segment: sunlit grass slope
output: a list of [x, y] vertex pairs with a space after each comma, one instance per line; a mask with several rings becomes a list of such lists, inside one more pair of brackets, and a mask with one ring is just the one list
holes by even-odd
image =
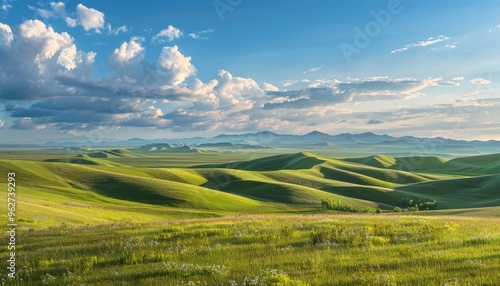
[[496, 174], [500, 172], [500, 154], [490, 154], [484, 155], [456, 158], [449, 160], [443, 158], [432, 156], [394, 157], [379, 155], [371, 156], [363, 158], [355, 158], [343, 159], [346, 161], [375, 167], [412, 172], [417, 172], [433, 174], [445, 174], [466, 176]]
[[[44, 230], [17, 230], [23, 247], [17, 248], [18, 278], [6, 285], [250, 285], [296, 285], [311, 286], [334, 285], [360, 286], [381, 285], [497, 285], [500, 280], [500, 219], [451, 216], [425, 216], [393, 214], [320, 214], [316, 215], [246, 215], [207, 219], [175, 220], [139, 224], [126, 222], [94, 226], [74, 226], [66, 224]], [[0, 250], [0, 259], [7, 260], [9, 253], [5, 245]], [[8, 240], [8, 234], [3, 233], [0, 238]]]
[[421, 197], [426, 197], [438, 201], [441, 208], [466, 208], [496, 206], [500, 206], [500, 175], [488, 175], [469, 178], [435, 181], [399, 187], [398, 190], [408, 193], [417, 195]]
[[[500, 206], [500, 175], [486, 175], [474, 176], [465, 174], [475, 173], [479, 174], [493, 172], [498, 168], [498, 155], [480, 156], [454, 159], [449, 161], [436, 157], [414, 158], [394, 158], [380, 155], [357, 159], [332, 159], [305, 152], [272, 156], [250, 160], [220, 164], [203, 165], [190, 168], [141, 168], [120, 164], [112, 160], [117, 158], [136, 159], [148, 159], [126, 149], [99, 151], [108, 157], [83, 155], [40, 162], [8, 160], [0, 161], [0, 172], [16, 172], [19, 200], [25, 202], [20, 210], [27, 219], [52, 217], [54, 221], [67, 219], [72, 221], [89, 222], [115, 221], [120, 219], [149, 220], [161, 217], [178, 216], [183, 212], [200, 216], [216, 216], [231, 213], [244, 213], [289, 212], [319, 210], [321, 199], [329, 199], [351, 205], [357, 208], [380, 208], [391, 211], [402, 198], [416, 197], [436, 200], [440, 209], [451, 209]], [[403, 170], [397, 166], [409, 162], [420, 167], [417, 171]], [[1, 177], [0, 182], [6, 182], [6, 177]]]
[[[188, 182], [164, 180], [130, 168], [59, 163], [49, 163], [18, 161], [0, 161], [0, 172], [4, 174], [8, 172], [15, 172], [16, 176], [18, 208], [18, 217], [33, 222], [38, 222], [43, 225], [53, 222], [66, 222], [91, 223], [124, 220], [145, 221], [170, 217], [187, 216], [217, 216], [229, 212], [253, 212], [252, 210], [259, 207], [261, 203], [252, 199], [198, 186], [195, 181]], [[175, 175], [186, 179], [198, 177], [190, 176], [193, 172], [187, 169], [183, 175], [181, 170], [175, 170]], [[1, 183], [6, 183], [6, 177], [0, 179]]]

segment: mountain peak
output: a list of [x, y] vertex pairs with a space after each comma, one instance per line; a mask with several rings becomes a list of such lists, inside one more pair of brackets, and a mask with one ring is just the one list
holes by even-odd
[[315, 130], [314, 131], [307, 133], [306, 136], [322, 135], [326, 135], [329, 136], [331, 135]]
[[262, 131], [254, 134], [258, 135], [277, 135], [277, 134], [270, 131]]

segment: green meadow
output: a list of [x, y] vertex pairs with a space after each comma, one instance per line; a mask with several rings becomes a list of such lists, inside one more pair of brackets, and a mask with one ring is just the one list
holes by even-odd
[[[497, 285], [500, 275], [500, 157], [496, 154], [454, 158], [428, 157], [395, 157], [384, 155], [344, 158], [296, 150], [267, 149], [235, 152], [186, 148], [172, 152], [165, 147], [156, 150], [130, 149], [99, 149], [75, 153], [67, 150], [0, 150], [0, 183], [7, 189], [7, 173], [16, 172], [17, 278], [11, 279], [2, 271], [2, 283], [6, 285], [342, 285]], [[10, 252], [7, 247], [8, 235], [2, 233], [1, 258], [5, 262]], [[7, 199], [0, 202], [2, 222], [7, 223]], [[436, 205], [437, 209], [425, 209], [429, 205]], [[321, 201], [332, 203], [327, 208]]]

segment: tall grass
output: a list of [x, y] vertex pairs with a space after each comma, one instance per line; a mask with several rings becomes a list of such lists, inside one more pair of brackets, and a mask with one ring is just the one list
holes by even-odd
[[[123, 222], [109, 225], [78, 227], [67, 225], [29, 232], [19, 228], [18, 278], [14, 281], [1, 280], [10, 285], [239, 285], [495, 285], [500, 279], [500, 220], [496, 218], [442, 217], [363, 214], [322, 215], [293, 215], [235, 216], [223, 218], [176, 220], [160, 223], [139, 224]], [[2, 260], [6, 259], [9, 251], [2, 246], [0, 255]]]

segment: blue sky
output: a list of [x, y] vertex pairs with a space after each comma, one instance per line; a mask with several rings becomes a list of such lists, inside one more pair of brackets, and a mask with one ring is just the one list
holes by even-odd
[[500, 4], [496, 1], [460, 1], [388, 0], [380, 1], [226, 0], [204, 1], [97, 1], [32, 2], [0, 0], [0, 137], [2, 143], [60, 141], [81, 139], [104, 140], [140, 138], [174, 138], [269, 130], [279, 133], [301, 134], [316, 130], [332, 134], [345, 132], [358, 133], [369, 131], [399, 136], [445, 137], [473, 140], [500, 140], [500, 126], [498, 82], [500, 67]]

